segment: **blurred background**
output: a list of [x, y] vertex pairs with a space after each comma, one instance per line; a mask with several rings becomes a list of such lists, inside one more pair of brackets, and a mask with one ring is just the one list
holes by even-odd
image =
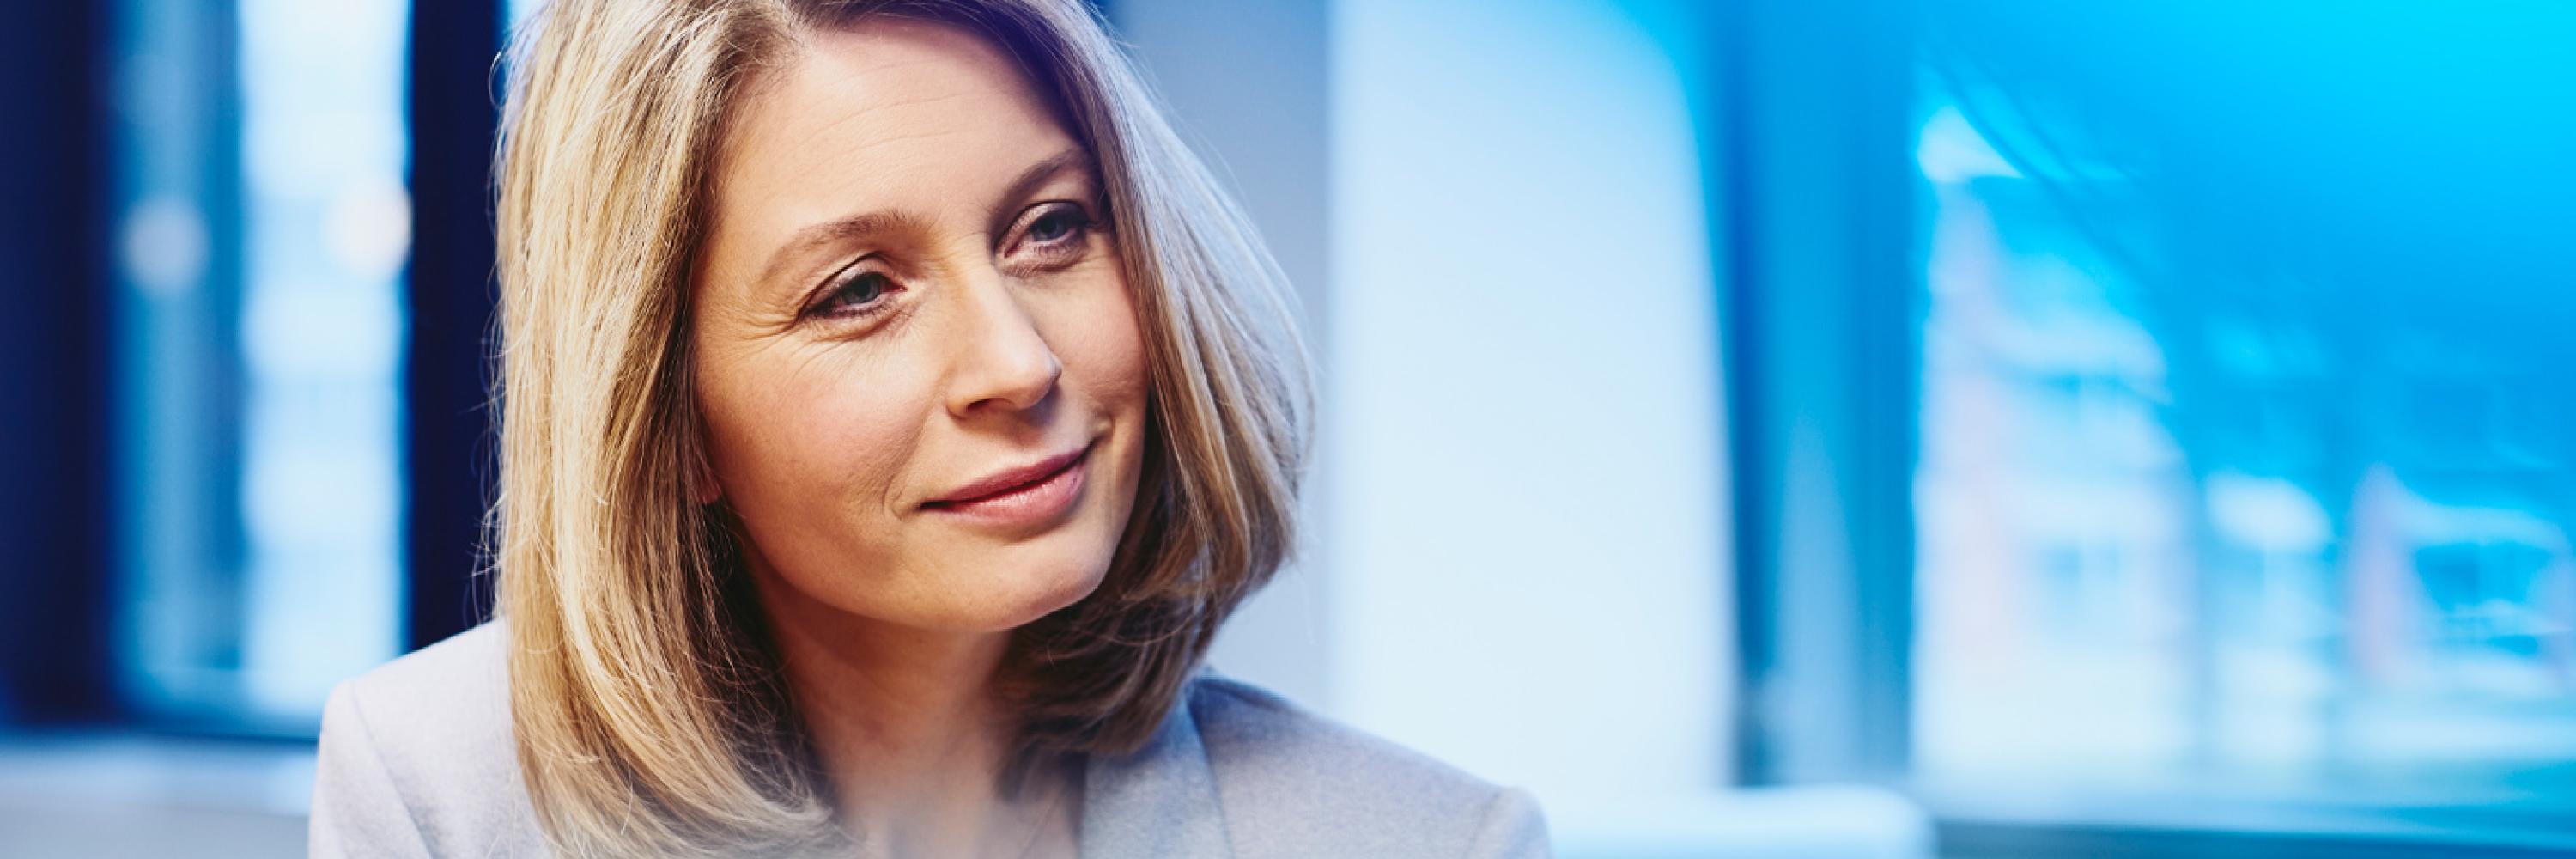
[[[2561, 2], [2008, 2], [2004, 0], [1106, 0], [1101, 6], [1171, 102], [1175, 120], [1237, 187], [1301, 291], [1325, 400], [1306, 554], [1228, 629], [1212, 661], [1313, 708], [1540, 796], [1564, 857], [2576, 856], [2576, 4]], [[475, 546], [490, 475], [484, 356], [493, 295], [487, 173], [502, 34], [534, 0], [101, 0], [19, 7], [0, 38], [0, 624], [0, 855], [300, 854], [319, 706], [334, 683], [473, 624], [489, 598]]]

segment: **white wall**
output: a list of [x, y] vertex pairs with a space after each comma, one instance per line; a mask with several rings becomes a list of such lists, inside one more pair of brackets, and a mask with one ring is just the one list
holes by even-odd
[[1713, 297], [1700, 173], [1682, 80], [1671, 59], [1627, 10], [1607, 2], [1359, 1], [1334, 5], [1329, 391], [1326, 425], [1334, 446], [1324, 559], [1331, 574], [1333, 712], [1362, 726], [1494, 778], [1538, 788], [1542, 799], [1706, 789], [1719, 783], [1725, 762], [1724, 559]]
[[1704, 791], [1723, 782], [1728, 707], [1727, 606], [1713, 300], [1699, 173], [1681, 75], [1629, 9], [1610, 2], [1425, 0], [1341, 2], [1120, 0], [1117, 22], [1170, 99], [1177, 122], [1223, 164], [1303, 293], [1323, 374], [1321, 465], [1309, 499], [1318, 516], [1308, 556], [1229, 627], [1212, 659], [1221, 669], [1280, 690], [1322, 711], [1497, 780], [1532, 787], [1551, 808], [1600, 804], [1606, 796]]

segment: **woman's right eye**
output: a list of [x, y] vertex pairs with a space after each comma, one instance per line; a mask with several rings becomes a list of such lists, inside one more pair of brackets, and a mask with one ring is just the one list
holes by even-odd
[[895, 286], [884, 273], [876, 271], [863, 271], [847, 277], [811, 310], [813, 314], [829, 316], [851, 316], [866, 315]]

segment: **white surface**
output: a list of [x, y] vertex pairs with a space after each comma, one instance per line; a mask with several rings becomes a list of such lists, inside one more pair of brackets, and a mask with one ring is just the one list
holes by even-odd
[[1727, 610], [1712, 281], [1694, 139], [1675, 62], [1625, 5], [1594, 0], [1365, 2], [1208, 4], [1142, 0], [1117, 5], [1118, 25], [1171, 103], [1175, 120], [1232, 181], [1300, 289], [1321, 371], [1322, 408], [1308, 556], [1231, 623], [1210, 659], [1226, 671], [1490, 778], [1532, 788], [1548, 804], [1618, 791], [1698, 792], [1714, 788], [1729, 767], [1720, 739], [1731, 686], [1722, 620]]
[[312, 749], [285, 744], [247, 744], [110, 735], [76, 735], [0, 740], [0, 857], [260, 857], [301, 856], [305, 851], [305, 816], [315, 764]]
[[1332, 714], [1490, 778], [1532, 788], [1552, 811], [1599, 794], [1705, 792], [1729, 769], [1720, 740], [1731, 686], [1721, 618], [1727, 613], [1713, 301], [1700, 177], [1682, 81], [1672, 60], [1627, 10], [1607, 2], [1340, 2], [1332, 7], [1332, 268], [1327, 366], [1327, 514]]
[[1854, 787], [1818, 787], [1736, 791], [1683, 795], [1592, 799], [1549, 810], [1559, 859], [1679, 859], [1683, 857], [1721, 857], [1743, 859], [1927, 859], [1934, 854], [1930, 819], [1915, 804], [1889, 791]]

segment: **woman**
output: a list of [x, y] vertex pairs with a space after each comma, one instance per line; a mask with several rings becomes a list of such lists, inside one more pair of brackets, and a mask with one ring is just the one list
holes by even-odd
[[327, 706], [312, 826], [318, 854], [650, 856], [1544, 856], [1544, 825], [1530, 799], [1318, 718], [1199, 666], [1218, 625], [1277, 568], [1289, 546], [1306, 434], [1304, 376], [1278, 273], [1242, 215], [1177, 139], [1091, 13], [1076, 0], [558, 0], [519, 42], [500, 167], [502, 398], [497, 620], [344, 685]]

